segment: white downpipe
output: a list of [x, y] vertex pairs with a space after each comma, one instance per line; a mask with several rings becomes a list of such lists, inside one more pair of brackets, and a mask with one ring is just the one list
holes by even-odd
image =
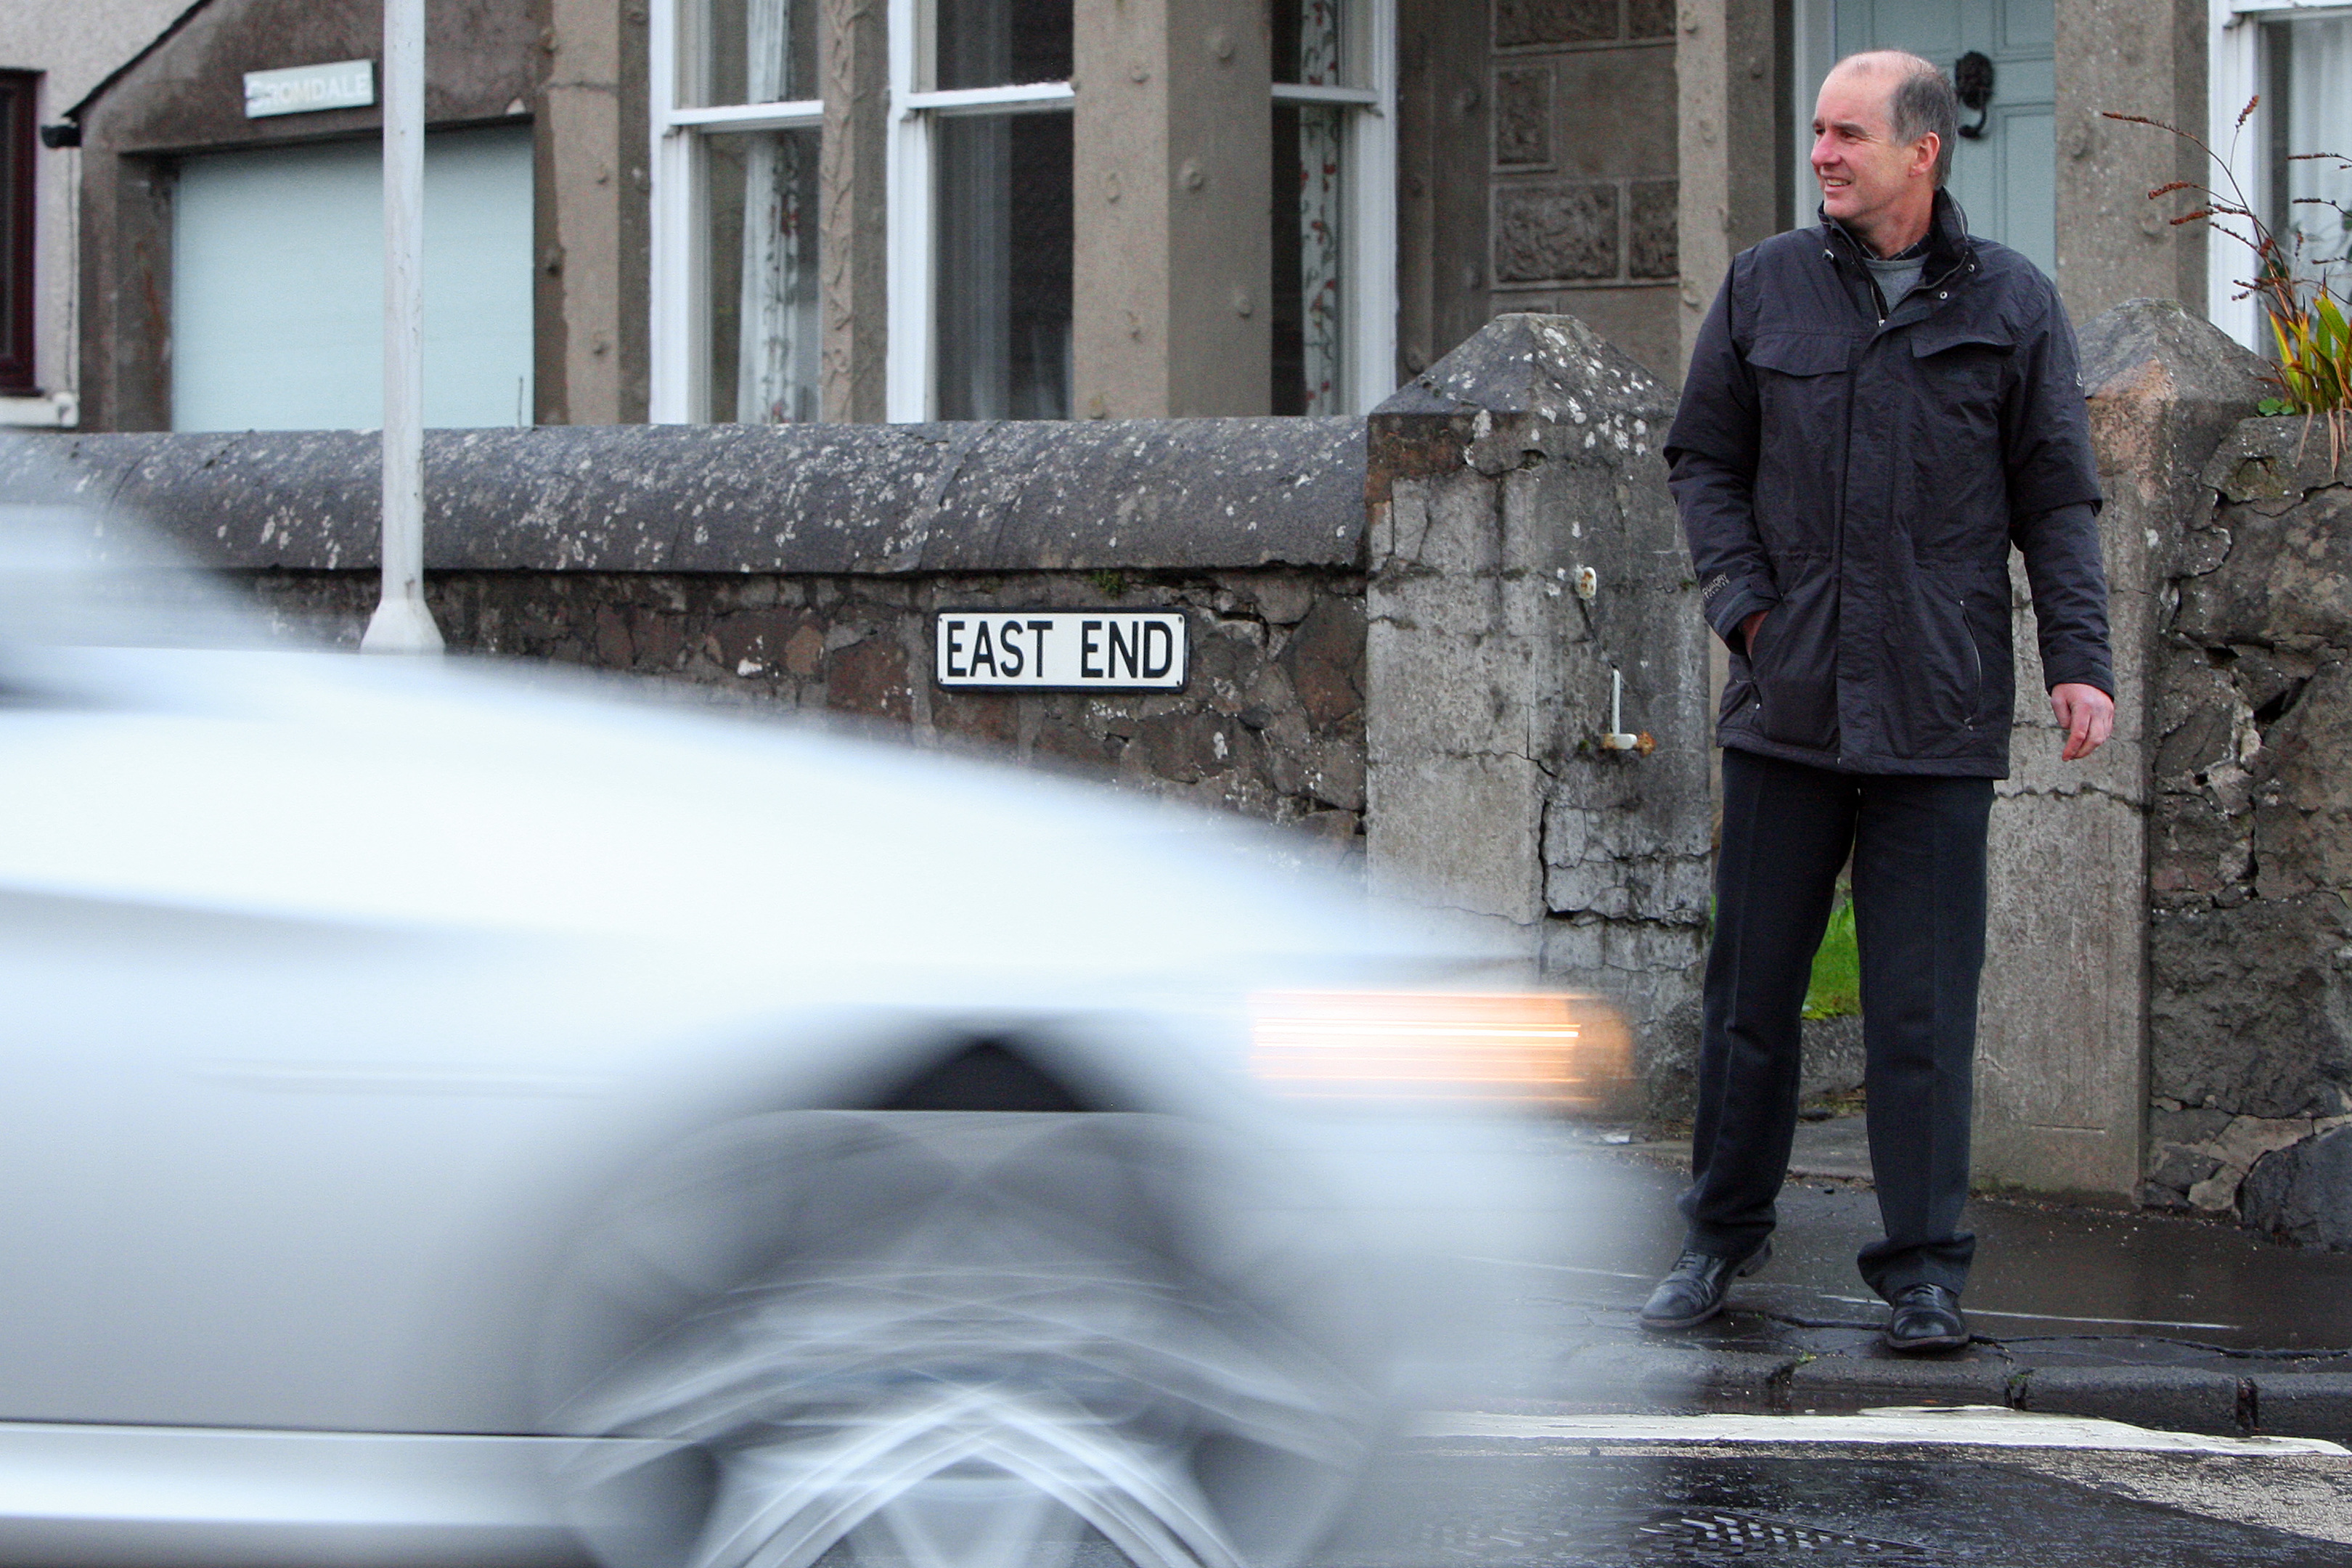
[[383, 175], [385, 266], [383, 371], [382, 595], [361, 643], [363, 652], [435, 654], [445, 647], [423, 594], [423, 540], [421, 286], [423, 177], [425, 0], [386, 0], [384, 30]]

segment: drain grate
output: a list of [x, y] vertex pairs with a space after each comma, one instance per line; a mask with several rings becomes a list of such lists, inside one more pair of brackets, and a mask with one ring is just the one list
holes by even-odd
[[1707, 1510], [1671, 1509], [1655, 1512], [1634, 1531], [1633, 1554], [1640, 1562], [1660, 1563], [1700, 1563], [1769, 1553], [1838, 1552], [1891, 1562], [1924, 1562], [1927, 1554], [1916, 1546], [1855, 1536], [1774, 1519]]

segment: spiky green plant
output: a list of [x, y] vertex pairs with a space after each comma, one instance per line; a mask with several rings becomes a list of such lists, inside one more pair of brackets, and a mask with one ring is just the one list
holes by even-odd
[[[2185, 179], [2169, 182], [2147, 193], [2152, 201], [2183, 191], [2194, 192], [2199, 205], [2169, 220], [2175, 226], [2199, 222], [2244, 246], [2253, 258], [2252, 278], [2240, 280], [2240, 300], [2252, 295], [2260, 301], [2270, 325], [2278, 357], [2270, 374], [2281, 395], [2262, 401], [2264, 414], [2303, 414], [2307, 422], [2325, 417], [2330, 435], [2331, 466], [2339, 464], [2352, 427], [2352, 331], [2347, 331], [2346, 311], [2322, 278], [2297, 275], [2305, 237], [2294, 226], [2284, 241], [2262, 218], [2236, 180], [2231, 163], [2195, 134], [2150, 117], [2105, 111], [2105, 118], [2160, 130], [2197, 147], [2221, 173], [2227, 190]], [[2324, 163], [2352, 171], [2352, 159], [2336, 153], [2292, 153], [2290, 161]], [[2295, 204], [2331, 207], [2352, 230], [2352, 212], [2323, 196], [2294, 197]], [[2257, 94], [2238, 115], [2232, 132], [2231, 150], [2261, 100]]]

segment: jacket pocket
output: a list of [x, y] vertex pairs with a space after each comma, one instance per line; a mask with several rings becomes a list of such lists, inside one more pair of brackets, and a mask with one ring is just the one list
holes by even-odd
[[1906, 614], [1894, 620], [1889, 629], [1901, 628], [1886, 646], [1884, 662], [1895, 674], [1888, 690], [1885, 715], [1889, 745], [1895, 755], [1915, 758], [1946, 757], [1975, 751], [1982, 735], [1979, 727], [1993, 684], [1991, 657], [1976, 630], [1984, 607], [1969, 603], [1974, 591], [1959, 575], [1922, 571], [1910, 585]]
[[1764, 738], [1782, 744], [1834, 752], [1840, 741], [1836, 674], [1839, 608], [1835, 584], [1823, 563], [1810, 575], [1795, 580], [1767, 616], [1748, 653], [1749, 672], [1758, 695], [1756, 728]]
[[1835, 549], [1837, 530], [1832, 499], [1840, 494], [1853, 344], [1844, 333], [1759, 331], [1746, 353], [1756, 389], [1759, 430], [1773, 433], [1759, 447], [1754, 480], [1755, 517], [1767, 549], [1777, 561], [1811, 552], [1830, 553]]
[[1910, 348], [1916, 364], [1917, 407], [1923, 418], [1922, 433], [1949, 440], [1965, 429], [1997, 435], [2000, 410], [2015, 346], [1998, 328], [1954, 327], [1934, 330], [1925, 324], [1912, 334]]

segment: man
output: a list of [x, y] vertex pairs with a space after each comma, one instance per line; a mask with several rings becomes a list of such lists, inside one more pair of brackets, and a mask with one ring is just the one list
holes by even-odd
[[2007, 773], [2013, 693], [2007, 552], [2015, 543], [2028, 569], [2042, 668], [2068, 761], [2090, 755], [2111, 733], [2113, 689], [2095, 514], [2100, 501], [2072, 331], [2052, 283], [2017, 252], [1967, 234], [1962, 213], [1944, 190], [1958, 110], [1949, 80], [1919, 58], [1882, 50], [1842, 60], [1820, 89], [1810, 163], [1822, 190], [1821, 226], [1780, 234], [1738, 257], [1700, 334], [1665, 452], [1706, 616], [1731, 652], [1722, 707], [1723, 815], [1684, 1252], [1642, 1311], [1652, 1330], [1687, 1329], [1719, 1311], [1730, 1282], [1766, 1262], [1797, 1116], [1801, 1005], [1841, 868], [1850, 860], [1861, 959], [1869, 1138], [1885, 1236], [1859, 1254], [1862, 1276], [1890, 1305], [1886, 1342], [1899, 1352], [1954, 1349], [1969, 1341], [1958, 1304], [1975, 1239], [1959, 1226], [1969, 1183], [1971, 1063], [1986, 915], [1985, 837], [1994, 780]]

